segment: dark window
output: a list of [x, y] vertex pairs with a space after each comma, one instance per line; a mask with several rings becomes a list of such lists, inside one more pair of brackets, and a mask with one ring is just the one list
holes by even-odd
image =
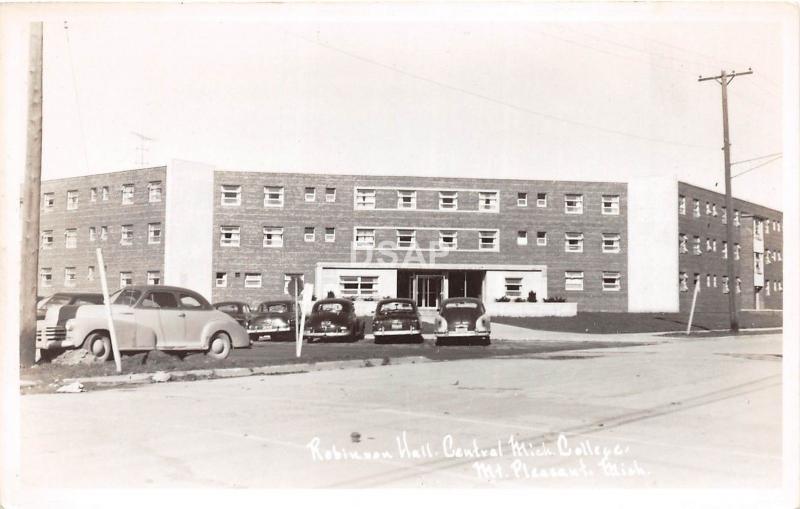
[[172, 309], [177, 308], [177, 301], [173, 293], [166, 292], [151, 292], [142, 302], [142, 306], [152, 308]]
[[112, 299], [112, 303], [121, 305], [132, 306], [135, 304], [141, 295], [141, 291], [132, 289], [126, 290], [123, 289], [116, 294], [116, 298]]

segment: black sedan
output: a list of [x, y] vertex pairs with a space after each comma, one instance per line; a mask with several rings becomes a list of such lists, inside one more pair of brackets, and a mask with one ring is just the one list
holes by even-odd
[[314, 304], [310, 315], [305, 318], [304, 337], [312, 341], [316, 341], [330, 339], [335, 340], [356, 341], [364, 338], [364, 322], [356, 316], [354, 305], [351, 300], [332, 298], [318, 301]]
[[73, 305], [98, 304], [103, 304], [103, 295], [99, 293], [75, 293], [59, 292], [45, 298], [38, 300], [36, 307], [37, 315], [37, 320], [44, 320], [48, 309], [56, 306]]
[[395, 298], [382, 300], [377, 303], [372, 326], [375, 343], [381, 343], [393, 339], [412, 339], [423, 343], [419, 313], [415, 302], [410, 299]]
[[249, 305], [243, 302], [233, 301], [227, 301], [213, 304], [214, 308], [229, 315], [235, 319], [243, 328], [247, 329], [249, 324], [251, 313]]
[[491, 328], [490, 319], [480, 299], [463, 297], [464, 298], [453, 298], [444, 300], [439, 310], [435, 323], [436, 344], [470, 342], [476, 341], [484, 345], [490, 344], [490, 336]]
[[296, 326], [295, 305], [293, 301], [288, 300], [262, 302], [251, 316], [248, 331], [252, 340], [275, 339], [294, 339]]

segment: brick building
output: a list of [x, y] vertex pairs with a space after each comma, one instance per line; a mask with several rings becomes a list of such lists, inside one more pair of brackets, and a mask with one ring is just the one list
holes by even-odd
[[[207, 165], [177, 161], [168, 166], [43, 182], [42, 238], [54, 239], [50, 248], [43, 245], [40, 256], [40, 295], [59, 290], [97, 290], [94, 247], [103, 247], [111, 287], [158, 282], [194, 288], [213, 301], [240, 300], [252, 303], [283, 296], [290, 276], [299, 275], [314, 286], [317, 298], [331, 293], [363, 300], [395, 296], [414, 298], [421, 307], [434, 307], [447, 296], [476, 296], [491, 304], [498, 299], [524, 299], [533, 291], [539, 300], [557, 295], [577, 304], [580, 311], [678, 311], [690, 303], [694, 274], [701, 274], [701, 307], [725, 309], [727, 298], [722, 289], [725, 267], [721, 252], [724, 230], [721, 218], [722, 195], [669, 179], [632, 181], [628, 183], [304, 174], [222, 171]], [[739, 267], [742, 308], [781, 308], [781, 214], [777, 211], [737, 200], [741, 249]], [[701, 238], [702, 255], [692, 255], [694, 237]], [[693, 199], [701, 202], [701, 218], [693, 217]], [[753, 225], [764, 230], [762, 243], [757, 240]], [[683, 252], [685, 235], [689, 253]]]

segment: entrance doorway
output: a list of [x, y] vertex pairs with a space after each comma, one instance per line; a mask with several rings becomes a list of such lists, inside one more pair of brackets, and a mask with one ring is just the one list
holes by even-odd
[[443, 275], [416, 275], [414, 279], [414, 292], [416, 303], [419, 308], [438, 308], [442, 298]]

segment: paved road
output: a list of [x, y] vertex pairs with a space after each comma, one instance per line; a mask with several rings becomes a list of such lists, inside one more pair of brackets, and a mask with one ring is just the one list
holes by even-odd
[[[523, 487], [766, 488], [779, 486], [781, 459], [781, 339], [780, 335], [691, 341], [671, 341], [648, 345], [485, 359], [159, 385], [68, 395], [30, 395], [22, 398], [23, 487], [30, 496], [39, 488], [248, 487]], [[478, 467], [470, 454], [486, 454]], [[336, 460], [336, 453], [352, 457]]]

